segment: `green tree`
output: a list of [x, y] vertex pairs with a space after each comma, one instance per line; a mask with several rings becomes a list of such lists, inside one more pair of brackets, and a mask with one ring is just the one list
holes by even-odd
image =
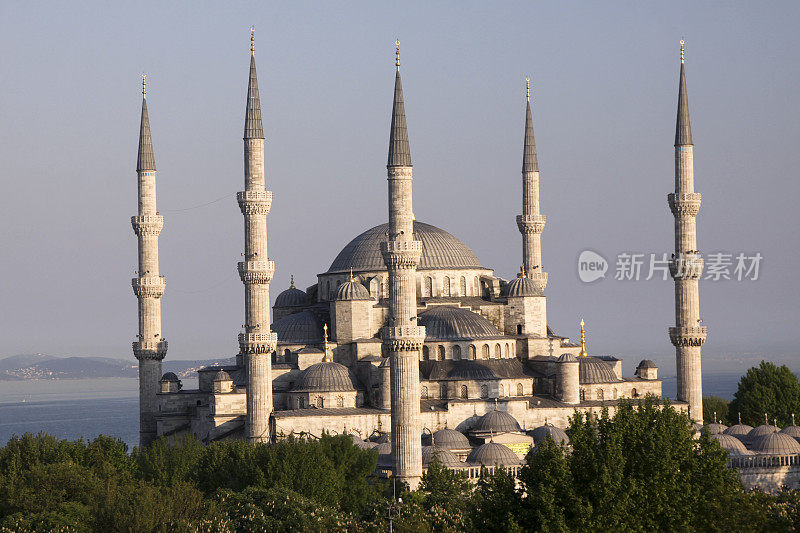
[[800, 413], [800, 380], [784, 365], [778, 366], [770, 362], [762, 361], [758, 367], [750, 368], [740, 381], [733, 400], [730, 404], [728, 414], [729, 420], [737, 420], [739, 412], [744, 423], [756, 426], [764, 423], [766, 413], [770, 424], [775, 418], [779, 426], [783, 427], [792, 424], [792, 413]]
[[467, 525], [467, 508], [473, 487], [467, 477], [465, 472], [452, 470], [442, 465], [438, 458], [434, 457], [423, 475], [417, 492], [420, 497], [420, 503], [427, 516], [431, 528], [435, 531], [463, 531]]
[[475, 531], [495, 532], [499, 533], [523, 531], [518, 522], [518, 516], [520, 505], [520, 495], [516, 489], [516, 479], [512, 472], [498, 465], [493, 474], [488, 473], [484, 468], [475, 489], [470, 508], [471, 529]]
[[[703, 397], [703, 418], [706, 424], [712, 423], [716, 420], [726, 425], [732, 425], [728, 415], [729, 409], [729, 402], [723, 398], [713, 395]], [[738, 419], [734, 418], [734, 423]]]

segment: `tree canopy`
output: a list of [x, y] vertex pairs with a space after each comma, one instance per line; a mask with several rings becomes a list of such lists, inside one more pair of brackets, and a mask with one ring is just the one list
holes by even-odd
[[779, 366], [767, 361], [762, 361], [759, 366], [750, 368], [740, 380], [737, 391], [729, 405], [728, 420], [737, 420], [740, 412], [743, 423], [753, 426], [764, 424], [765, 415], [771, 425], [775, 419], [779, 427], [784, 427], [791, 424], [793, 412], [800, 414], [800, 381], [785, 365]]

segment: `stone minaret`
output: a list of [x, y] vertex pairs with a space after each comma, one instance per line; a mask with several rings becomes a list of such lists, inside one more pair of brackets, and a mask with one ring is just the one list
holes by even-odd
[[674, 217], [675, 239], [675, 251], [670, 267], [675, 286], [675, 301], [676, 325], [669, 328], [669, 336], [676, 349], [678, 401], [688, 402], [691, 418], [702, 423], [701, 347], [707, 336], [706, 327], [700, 325], [698, 282], [704, 267], [703, 259], [698, 255], [696, 236], [696, 217], [701, 204], [701, 195], [694, 192], [693, 159], [693, 149], [685, 75], [683, 41], [681, 41], [681, 61], [675, 146], [675, 194], [668, 194], [668, 202]]
[[138, 215], [131, 218], [132, 226], [138, 238], [138, 276], [132, 279], [133, 290], [138, 299], [139, 332], [137, 341], [132, 344], [134, 354], [139, 363], [140, 415], [140, 445], [145, 446], [155, 439], [157, 431], [155, 416], [157, 412], [157, 394], [160, 390], [161, 363], [167, 353], [167, 341], [161, 337], [161, 298], [165, 289], [165, 278], [159, 274], [158, 237], [163, 227], [163, 217], [157, 213], [156, 198], [156, 171], [146, 99], [146, 80], [143, 74], [142, 87], [142, 105], [137, 165], [138, 183]]
[[383, 329], [382, 336], [390, 362], [391, 424], [394, 476], [415, 489], [419, 483], [422, 474], [419, 375], [419, 353], [425, 337], [425, 328], [417, 324], [416, 270], [422, 251], [422, 242], [413, 239], [412, 169], [400, 73], [399, 46], [397, 41], [395, 87], [387, 169], [388, 177], [389, 229], [387, 242], [381, 243], [381, 252], [388, 270], [389, 286], [389, 325]]
[[247, 377], [245, 434], [250, 441], [265, 442], [270, 440], [270, 416], [273, 410], [272, 396], [271, 355], [277, 345], [277, 335], [270, 330], [270, 304], [269, 285], [274, 272], [274, 262], [268, 259], [267, 238], [267, 217], [272, 201], [272, 191], [266, 191], [264, 165], [264, 140], [254, 52], [254, 32], [251, 31], [251, 55], [244, 137], [245, 190], [237, 193], [237, 200], [244, 218], [244, 239], [245, 243], [244, 260], [238, 263], [238, 270], [245, 289], [245, 315], [244, 332], [239, 334], [240, 359], [245, 368]]
[[523, 253], [523, 267], [527, 277], [533, 281], [539, 290], [543, 291], [547, 283], [547, 275], [542, 268], [541, 245], [541, 234], [545, 225], [546, 217], [540, 213], [539, 190], [539, 170], [533, 129], [530, 96], [530, 80], [526, 77], [526, 96], [527, 100], [522, 175], [523, 191], [522, 214], [516, 217], [518, 228], [522, 235]]

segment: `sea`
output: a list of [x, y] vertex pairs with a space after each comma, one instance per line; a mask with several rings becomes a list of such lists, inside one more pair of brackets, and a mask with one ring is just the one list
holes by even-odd
[[[43, 432], [64, 439], [92, 439], [100, 434], [120, 438], [131, 448], [138, 444], [138, 380], [134, 378], [98, 378], [94, 379], [0, 381], [0, 446], [4, 446], [14, 435]], [[715, 395], [730, 400], [736, 391], [740, 374], [710, 374], [703, 377], [703, 395]], [[676, 377], [663, 378], [663, 395], [674, 399], [676, 393]], [[197, 388], [196, 380], [184, 380], [186, 389]]]

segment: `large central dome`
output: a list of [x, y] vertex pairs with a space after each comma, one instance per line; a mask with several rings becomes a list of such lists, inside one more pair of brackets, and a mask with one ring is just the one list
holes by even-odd
[[[414, 221], [414, 239], [422, 241], [423, 251], [418, 270], [445, 269], [483, 269], [478, 259], [471, 249], [456, 237], [446, 231], [431, 225]], [[380, 251], [380, 242], [387, 240], [386, 234], [389, 229], [389, 224], [385, 223], [370, 229], [359, 235], [344, 247], [334, 260], [327, 272], [330, 273], [356, 271], [375, 271], [386, 270]]]

